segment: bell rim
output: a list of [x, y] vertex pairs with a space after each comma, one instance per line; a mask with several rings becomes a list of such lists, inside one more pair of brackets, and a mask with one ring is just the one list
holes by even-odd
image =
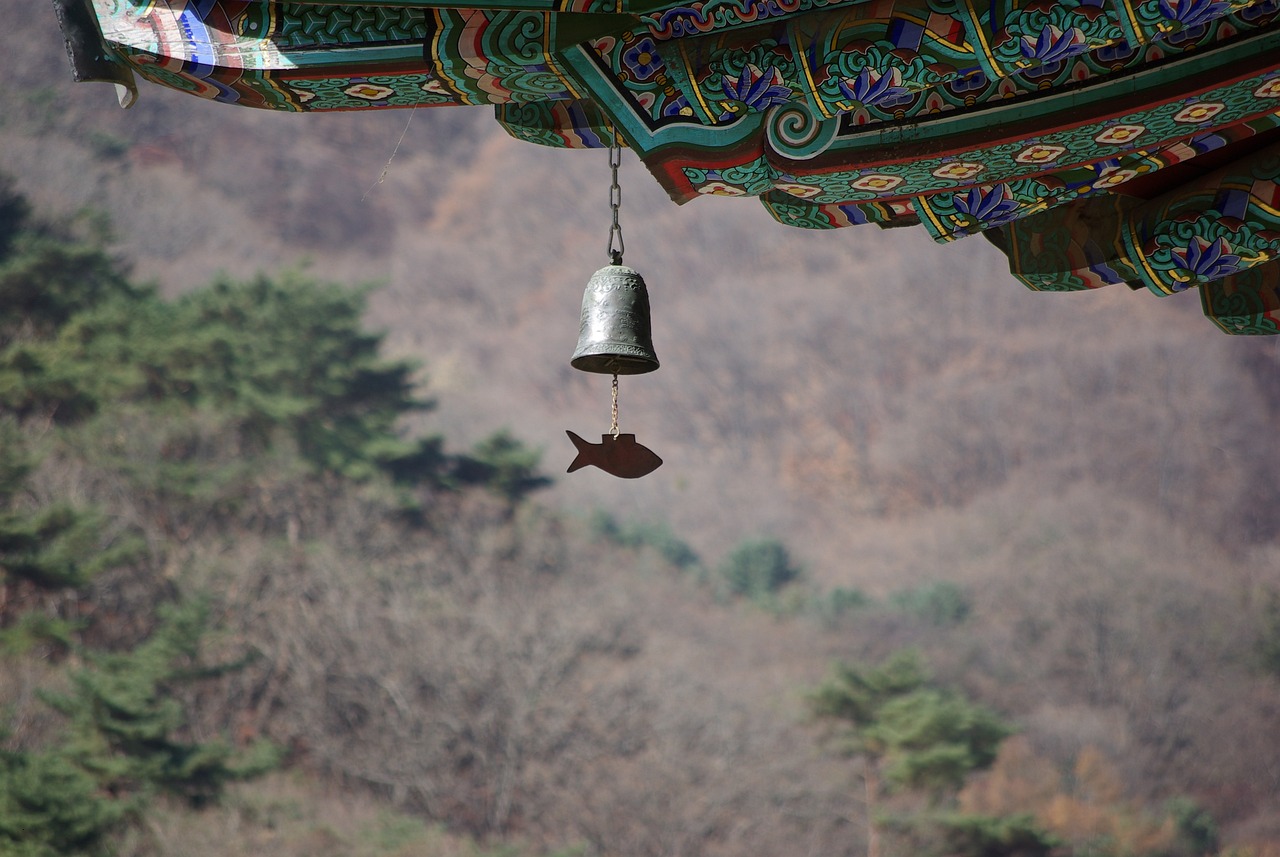
[[570, 366], [580, 371], [601, 374], [634, 375], [650, 373], [660, 368], [660, 364], [656, 356], [646, 357], [605, 353], [576, 354], [570, 361]]

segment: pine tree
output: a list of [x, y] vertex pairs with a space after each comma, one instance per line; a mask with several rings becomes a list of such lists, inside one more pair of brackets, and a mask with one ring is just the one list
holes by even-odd
[[99, 855], [107, 853], [105, 838], [127, 814], [125, 805], [108, 797], [99, 789], [97, 780], [59, 750], [40, 753], [0, 752], [0, 854], [22, 857], [61, 857], [65, 855]]
[[552, 481], [538, 472], [541, 453], [528, 447], [504, 429], [475, 444], [469, 455], [457, 456], [452, 477], [463, 484], [483, 485], [514, 503], [521, 500], [528, 494], [549, 485]]
[[88, 308], [122, 297], [130, 297], [146, 291], [130, 283], [123, 265], [106, 253], [98, 241], [79, 237], [70, 226], [36, 219], [27, 200], [13, 188], [12, 180], [0, 173], [0, 310], [0, 351], [16, 342], [48, 338], [74, 315]]
[[762, 600], [774, 594], [800, 576], [800, 570], [793, 562], [785, 545], [776, 539], [764, 538], [744, 542], [737, 546], [721, 564], [718, 570], [732, 593], [756, 600]]
[[262, 773], [276, 762], [273, 748], [263, 742], [242, 756], [224, 741], [196, 742], [186, 737], [188, 718], [177, 690], [194, 680], [212, 678], [243, 666], [243, 662], [207, 666], [200, 660], [200, 643], [206, 629], [208, 613], [204, 603], [190, 602], [164, 610], [163, 621], [152, 636], [129, 653], [85, 653], [90, 666], [73, 674], [71, 692], [46, 695], [46, 701], [70, 719], [71, 740], [66, 751], [79, 767], [93, 775], [114, 796], [146, 795], [156, 790], [180, 797], [196, 807], [216, 798], [228, 782]]
[[945, 853], [959, 857], [1049, 857], [1060, 844], [1060, 840], [1040, 827], [1032, 816], [1026, 815], [998, 817], [958, 814], [947, 814], [939, 819]]
[[15, 422], [0, 416], [0, 570], [3, 574], [0, 580], [24, 581], [42, 589], [78, 588], [85, 585], [99, 572], [129, 560], [137, 548], [136, 542], [126, 539], [112, 543], [103, 539], [101, 517], [92, 510], [79, 509], [63, 502], [38, 507], [25, 499], [25, 485], [36, 460], [28, 451]]
[[315, 472], [362, 480], [384, 473], [400, 483], [482, 482], [517, 499], [548, 482], [536, 472], [537, 455], [501, 432], [479, 445], [470, 456], [446, 456], [439, 438], [405, 438], [400, 422], [408, 415], [430, 409], [434, 403], [418, 395], [415, 363], [381, 358], [383, 336], [362, 329], [366, 291], [317, 282], [297, 273], [239, 281], [224, 278], [167, 303], [152, 288], [131, 283], [123, 267], [91, 242], [77, 240], [69, 231], [33, 221], [26, 201], [0, 175], [0, 415], [61, 425], [78, 424], [110, 407], [137, 405], [180, 419], [202, 408], [231, 437], [240, 458], [249, 458], [287, 440]]
[[27, 227], [30, 215], [30, 206], [26, 198], [15, 189], [13, 179], [6, 175], [0, 174], [0, 263], [4, 262], [17, 238]]
[[363, 331], [364, 293], [290, 274], [278, 281], [263, 276], [247, 282], [218, 281], [175, 303], [173, 329], [182, 332], [182, 340], [172, 337], [164, 365], [201, 399], [237, 414], [245, 433], [264, 437], [278, 427], [291, 434], [304, 458], [321, 470], [362, 480], [387, 467], [402, 466], [422, 453], [424, 445], [399, 438], [396, 425], [407, 414], [432, 408], [432, 402], [417, 397], [413, 377], [417, 367], [409, 361], [386, 361], [379, 355], [383, 337]]
[[219, 414], [245, 451], [260, 452], [285, 437], [316, 470], [362, 480], [382, 471], [407, 479], [434, 477], [443, 463], [438, 440], [405, 440], [397, 430], [401, 418], [433, 405], [415, 394], [415, 364], [380, 358], [381, 336], [362, 331], [364, 296], [360, 292], [288, 275], [279, 280], [263, 276], [243, 283], [223, 279], [168, 304], [149, 290], [137, 290], [93, 305], [64, 319], [53, 335], [0, 351], [0, 406], [22, 417], [41, 413], [79, 419], [98, 410], [104, 402], [140, 404], [167, 412], [205, 408]]
[[839, 724], [842, 750], [862, 759], [865, 798], [868, 820], [868, 857], [881, 857], [881, 825], [876, 815], [887, 788], [925, 790], [936, 805], [945, 793], [958, 787], [969, 772], [989, 766], [1008, 730], [993, 713], [953, 693], [931, 685], [918, 655], [903, 651], [876, 667], [847, 664], [838, 665], [832, 678], [817, 688], [808, 698], [813, 715]]
[[181, 687], [238, 668], [243, 662], [209, 666], [199, 658], [208, 615], [203, 603], [191, 602], [166, 609], [157, 631], [132, 651], [120, 653], [81, 652], [88, 665], [72, 674], [70, 692], [44, 695], [47, 702], [69, 719], [64, 744], [48, 751], [0, 752], [0, 854], [22, 857], [103, 857], [110, 853], [109, 838], [120, 825], [141, 818], [154, 794], [168, 794], [198, 807], [218, 798], [227, 782], [254, 776], [275, 765], [277, 754], [265, 741], [241, 754], [222, 741], [199, 742], [188, 737], [188, 714], [182, 702]]

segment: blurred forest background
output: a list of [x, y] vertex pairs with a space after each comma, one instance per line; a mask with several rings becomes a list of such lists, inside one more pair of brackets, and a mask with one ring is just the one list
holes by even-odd
[[621, 423], [666, 460], [646, 479], [623, 483], [594, 470], [562, 475], [574, 454], [563, 429], [588, 436], [609, 426], [608, 380], [569, 369], [583, 286], [608, 257], [607, 155], [546, 150], [508, 139], [483, 107], [311, 116], [261, 114], [144, 86], [137, 107], [121, 112], [109, 86], [73, 85], [52, 8], [0, 3], [0, 439], [0, 854], [577, 856], [581, 857], [1035, 855], [1280, 857], [1280, 460], [1273, 448], [1280, 403], [1280, 343], [1219, 335], [1190, 295], [1161, 299], [1117, 287], [1088, 295], [1030, 294], [1006, 275], [1001, 255], [979, 238], [937, 247], [920, 230], [807, 232], [776, 225], [754, 201], [705, 199], [677, 208], [628, 154], [621, 169], [627, 261], [647, 278], [661, 372], [622, 380]]

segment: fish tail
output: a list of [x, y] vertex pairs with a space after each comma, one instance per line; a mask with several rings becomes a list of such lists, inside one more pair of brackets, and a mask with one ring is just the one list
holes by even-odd
[[577, 451], [577, 455], [573, 461], [569, 466], [566, 472], [571, 473], [586, 466], [591, 463], [585, 457], [592, 444], [570, 430], [566, 430], [566, 433], [574, 445]]

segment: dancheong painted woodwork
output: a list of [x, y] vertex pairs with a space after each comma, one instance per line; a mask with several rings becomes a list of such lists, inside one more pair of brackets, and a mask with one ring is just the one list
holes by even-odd
[[1166, 295], [1197, 287], [1207, 316], [1227, 333], [1277, 333], [1280, 308], [1280, 0], [695, 0], [472, 0], [467, 8], [401, 0], [366, 5], [258, 0], [55, 0], [77, 79], [113, 81], [127, 107], [137, 96], [136, 77], [222, 102], [293, 112], [490, 104], [506, 131], [522, 140], [562, 148], [605, 147], [617, 140], [632, 149], [677, 203], [705, 195], [756, 196], [783, 225], [820, 229], [868, 223], [924, 228], [940, 243], [982, 232], [1008, 256], [1012, 275], [1036, 291], [1080, 290], [1118, 282]]

